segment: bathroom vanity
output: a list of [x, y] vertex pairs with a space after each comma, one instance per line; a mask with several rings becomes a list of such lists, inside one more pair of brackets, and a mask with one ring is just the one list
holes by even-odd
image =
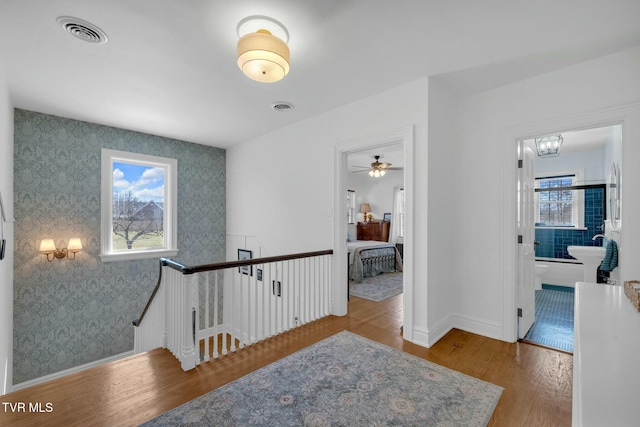
[[588, 427], [613, 426], [638, 426], [640, 422], [638, 410], [638, 399], [640, 395], [640, 313], [632, 305], [625, 294], [622, 286], [618, 286], [585, 282], [577, 282], [575, 293], [573, 395], [572, 425]]

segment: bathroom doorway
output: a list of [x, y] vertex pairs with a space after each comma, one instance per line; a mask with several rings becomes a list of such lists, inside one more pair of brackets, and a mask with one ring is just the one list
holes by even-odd
[[[520, 162], [521, 169], [533, 168], [534, 192], [523, 191], [522, 181], [524, 172], [519, 173], [517, 205], [519, 224], [519, 240], [517, 285], [519, 317], [518, 339], [568, 352], [573, 352], [573, 318], [574, 288], [576, 282], [585, 281], [584, 265], [568, 253], [567, 246], [602, 246], [606, 238], [615, 239], [607, 210], [612, 168], [618, 168], [621, 163], [622, 126], [618, 124], [583, 129], [549, 133], [519, 141], [519, 157], [524, 152], [534, 152], [533, 166]], [[524, 256], [528, 241], [533, 241], [534, 260], [531, 264]], [[535, 316], [531, 328], [527, 322], [531, 304], [534, 308]], [[595, 282], [598, 275], [594, 272], [593, 277]]]

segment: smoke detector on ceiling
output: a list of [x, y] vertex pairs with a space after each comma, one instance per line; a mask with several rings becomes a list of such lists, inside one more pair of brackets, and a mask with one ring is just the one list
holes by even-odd
[[56, 21], [67, 33], [83, 41], [96, 44], [105, 44], [108, 40], [106, 33], [93, 24], [78, 18], [66, 16], [57, 17]]

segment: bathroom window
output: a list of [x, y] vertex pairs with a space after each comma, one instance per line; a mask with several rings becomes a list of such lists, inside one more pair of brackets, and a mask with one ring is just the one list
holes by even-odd
[[536, 192], [536, 226], [543, 227], [565, 227], [582, 228], [584, 222], [582, 205], [583, 203], [581, 191], [570, 189], [575, 186], [581, 174], [577, 172], [540, 177], [536, 177], [536, 188], [542, 190]]

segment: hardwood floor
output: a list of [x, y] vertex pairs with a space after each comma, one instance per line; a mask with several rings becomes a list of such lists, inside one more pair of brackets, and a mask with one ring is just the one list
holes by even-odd
[[[192, 399], [344, 329], [447, 367], [501, 386], [505, 389], [490, 422], [489, 426], [569, 426], [571, 422], [572, 355], [522, 343], [510, 344], [454, 329], [429, 349], [405, 342], [400, 335], [402, 300], [401, 295], [379, 303], [353, 297], [349, 303], [349, 315], [344, 317], [329, 317], [207, 363], [187, 372], [182, 371], [177, 360], [166, 350], [158, 349], [1, 396], [0, 426], [120, 426], [137, 425]], [[26, 412], [11, 412], [20, 404], [24, 404]], [[42, 412], [29, 412], [30, 406], [35, 410], [37, 405]]]

